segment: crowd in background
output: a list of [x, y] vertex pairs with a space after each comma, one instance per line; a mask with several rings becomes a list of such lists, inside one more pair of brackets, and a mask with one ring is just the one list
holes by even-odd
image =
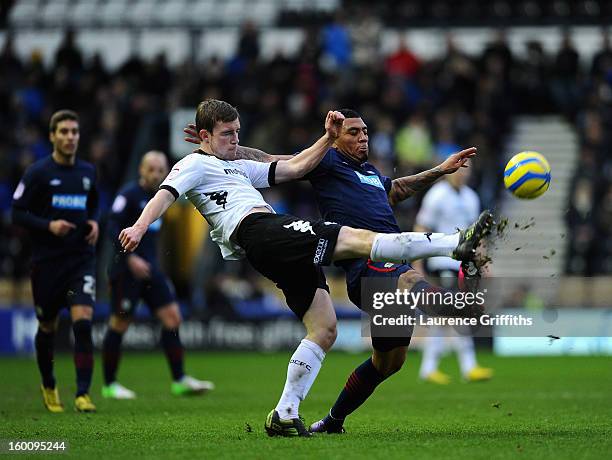
[[[76, 110], [81, 116], [81, 142], [78, 156], [94, 163], [98, 171], [103, 218], [117, 189], [126, 177], [126, 167], [144, 152], [136, 150], [137, 145], [169, 151], [169, 115], [174, 108], [195, 107], [199, 101], [211, 97], [228, 101], [239, 108], [242, 126], [241, 143], [273, 153], [293, 153], [308, 145], [322, 132], [324, 114], [331, 108], [349, 107], [361, 112], [370, 130], [371, 161], [392, 178], [428, 169], [461, 147], [474, 145], [479, 148], [471, 184], [478, 192], [485, 207], [495, 206], [500, 194], [500, 174], [504, 161], [504, 145], [514, 115], [562, 113], [575, 124], [581, 139], [580, 161], [569, 198], [567, 272], [574, 274], [612, 273], [612, 63], [612, 50], [606, 36], [602, 40], [602, 48], [589, 66], [583, 66], [567, 32], [557, 53], [548, 54], [537, 40], [526, 43], [526, 57], [518, 59], [511, 51], [501, 30], [479, 56], [466, 55], [448, 35], [446, 53], [433, 60], [423, 60], [411, 52], [410, 43], [402, 42], [391, 55], [379, 55], [381, 24], [375, 17], [366, 16], [347, 24], [340, 18], [307, 30], [300, 51], [294, 56], [277, 55], [268, 61], [261, 57], [258, 30], [251, 24], [244, 24], [235, 56], [226, 61], [214, 57], [206, 62], [187, 62], [172, 69], [162, 54], [149, 61], [134, 55], [115, 71], [108, 71], [98, 55], [85, 60], [72, 32], [68, 30], [50, 68], [43, 65], [42, 56], [34, 51], [26, 61], [18, 59], [9, 35], [0, 54], [0, 120], [4, 129], [0, 132], [0, 277], [27, 278], [27, 250], [21, 230], [10, 224], [11, 195], [27, 165], [50, 153], [48, 122], [52, 112], [63, 107]], [[317, 215], [307, 184], [295, 184], [266, 195], [276, 209], [304, 216]], [[396, 213], [402, 228], [411, 229], [419, 200], [409, 200], [399, 206]], [[146, 134], [146, 143], [136, 142]]]

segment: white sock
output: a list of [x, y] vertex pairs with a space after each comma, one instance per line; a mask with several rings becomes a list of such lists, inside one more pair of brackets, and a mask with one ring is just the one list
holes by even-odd
[[404, 233], [386, 234], [377, 234], [373, 243], [370, 258], [374, 261], [382, 261], [398, 263], [407, 262], [414, 260], [437, 256], [451, 256], [459, 242], [459, 232], [453, 234], [435, 233], [405, 232]]
[[320, 370], [325, 353], [319, 345], [307, 339], [303, 339], [295, 351], [291, 358], [288, 366], [286, 382], [280, 399], [275, 409], [279, 414], [281, 419], [298, 418], [299, 404], [306, 396]]
[[458, 356], [460, 368], [462, 375], [465, 376], [477, 365], [475, 352], [473, 338], [468, 336], [462, 336], [458, 335], [451, 338], [453, 345]]
[[430, 328], [429, 335], [425, 338], [423, 352], [423, 356], [419, 374], [420, 378], [425, 378], [430, 374], [438, 369], [439, 361], [444, 351], [445, 345], [445, 337], [444, 335], [445, 331], [439, 326], [434, 326]]

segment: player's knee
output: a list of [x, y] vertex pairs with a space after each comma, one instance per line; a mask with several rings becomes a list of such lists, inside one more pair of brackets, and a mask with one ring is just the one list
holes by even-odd
[[114, 331], [118, 333], [123, 334], [127, 331], [131, 323], [131, 319], [127, 317], [123, 317], [115, 315], [112, 315], [110, 319], [110, 328], [114, 330]]
[[44, 333], [49, 334], [56, 332], [57, 328], [57, 321], [53, 320], [51, 321], [39, 321], [39, 329], [44, 332]]
[[386, 378], [398, 372], [402, 368], [406, 358], [406, 352], [405, 348], [398, 348], [387, 353], [380, 355], [375, 352], [373, 356], [373, 363], [377, 370], [381, 374]]
[[385, 368], [383, 374], [386, 378], [396, 373], [402, 368], [405, 361], [406, 356], [405, 355], [401, 355], [401, 356], [394, 357], [394, 358]]
[[398, 289], [410, 291], [417, 283], [424, 280], [424, 278], [421, 274], [414, 270], [410, 270], [399, 276], [398, 282]]
[[374, 233], [360, 229], [356, 229], [346, 226], [342, 226], [339, 233], [334, 253], [334, 259], [337, 260], [349, 257], [354, 257], [363, 256], [369, 253], [369, 249], [371, 246], [371, 242], [373, 239]]
[[318, 344], [323, 350], [328, 351], [333, 345], [337, 337], [337, 330], [336, 321], [334, 321], [324, 325], [317, 327], [310, 335], [312, 336], [312, 340]]
[[167, 329], [175, 329], [179, 328], [182, 320], [179, 308], [177, 304], [172, 304], [166, 307], [162, 307], [158, 312], [158, 316], [163, 326]]
[[93, 317], [93, 307], [86, 305], [73, 305], [70, 310], [72, 322], [81, 321], [79, 320], [91, 321]]

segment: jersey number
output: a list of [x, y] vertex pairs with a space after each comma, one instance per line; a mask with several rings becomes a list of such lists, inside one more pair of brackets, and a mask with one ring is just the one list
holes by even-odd
[[217, 205], [222, 206], [224, 210], [227, 202], [227, 198], [228, 192], [226, 191], [215, 191], [217, 192], [205, 193], [205, 197], [206, 196], [210, 197], [211, 200], [216, 202]]
[[85, 275], [84, 277], [83, 292], [88, 295], [95, 296], [96, 286], [96, 281], [94, 277], [90, 275]]

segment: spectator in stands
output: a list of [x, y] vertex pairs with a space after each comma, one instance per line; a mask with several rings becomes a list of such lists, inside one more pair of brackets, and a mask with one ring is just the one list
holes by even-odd
[[63, 40], [55, 55], [55, 67], [64, 67], [72, 74], [80, 72], [83, 68], [83, 61], [82, 54], [75, 42], [75, 33], [73, 29], [67, 29], [64, 34]]
[[415, 112], [397, 133], [395, 141], [395, 148], [397, 153], [398, 163], [403, 174], [412, 174], [418, 170], [425, 169], [433, 163], [433, 142], [423, 114], [419, 112]]
[[567, 116], [571, 120], [575, 115], [575, 113], [578, 108], [579, 90], [578, 81], [580, 74], [579, 56], [574, 46], [569, 30], [565, 29], [563, 32], [561, 46], [555, 58], [553, 67], [554, 77], [551, 88], [558, 109]]
[[601, 77], [609, 79], [612, 72], [612, 48], [610, 42], [610, 36], [607, 28], [602, 28], [602, 42], [601, 49], [593, 57], [591, 68], [591, 75], [594, 77]]
[[339, 12], [334, 16], [334, 20], [323, 28], [322, 35], [322, 45], [324, 54], [329, 60], [329, 64], [334, 68], [345, 68], [351, 64], [352, 50], [352, 45], [350, 35], [348, 30], [344, 23], [344, 18]]
[[416, 55], [410, 50], [407, 41], [404, 37], [401, 37], [399, 43], [398, 49], [386, 58], [385, 63], [385, 68], [388, 75], [392, 77], [398, 77], [406, 79], [413, 79], [421, 65], [420, 61]]
[[260, 53], [259, 34], [257, 29], [254, 23], [250, 21], [247, 21], [242, 24], [238, 45], [238, 49], [237, 56], [246, 61], [256, 61], [259, 57]]

